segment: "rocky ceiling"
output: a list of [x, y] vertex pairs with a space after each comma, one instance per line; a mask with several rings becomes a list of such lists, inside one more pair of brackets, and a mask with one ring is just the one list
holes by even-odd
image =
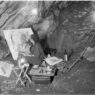
[[[21, 28], [30, 27], [38, 34], [41, 39], [44, 39], [44, 37], [47, 37], [47, 42], [51, 48], [55, 48], [59, 51], [57, 52], [63, 52], [65, 48], [66, 49], [70, 50], [71, 49], [75, 49], [81, 45], [82, 44], [86, 43], [89, 39], [89, 35], [86, 34], [89, 33], [94, 29], [95, 19], [95, 11], [94, 2], [82, 1], [43, 1], [38, 1], [40, 2], [34, 1], [22, 1], [24, 2], [18, 1], [1, 1], [0, 4], [0, 35], [4, 38], [3, 33], [2, 31], [6, 29], [14, 29]], [[46, 46], [45, 44], [44, 46]], [[36, 9], [38, 10], [35, 10]]]

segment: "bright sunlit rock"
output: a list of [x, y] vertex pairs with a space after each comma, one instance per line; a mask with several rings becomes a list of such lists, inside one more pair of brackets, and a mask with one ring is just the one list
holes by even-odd
[[33, 8], [31, 11], [31, 15], [38, 15], [38, 9], [37, 8]]
[[93, 11], [92, 14], [92, 21], [95, 22], [95, 11]]

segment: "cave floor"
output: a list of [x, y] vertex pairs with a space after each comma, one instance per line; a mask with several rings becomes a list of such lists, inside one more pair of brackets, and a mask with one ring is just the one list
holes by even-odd
[[[0, 92], [2, 95], [5, 94], [94, 94], [95, 92], [95, 66], [94, 62], [88, 62], [88, 61], [84, 59], [85, 60], [83, 60], [76, 65], [70, 72], [61, 74], [60, 73], [56, 76], [55, 77], [52, 83], [51, 84], [43, 85], [39, 84], [39, 85], [37, 84], [33, 85], [29, 85], [25, 87], [24, 87], [20, 85], [17, 85], [16, 87], [15, 82], [16, 78], [13, 72], [11, 74], [10, 78], [7, 78], [0, 76]], [[41, 91], [36, 91], [39, 90]]]

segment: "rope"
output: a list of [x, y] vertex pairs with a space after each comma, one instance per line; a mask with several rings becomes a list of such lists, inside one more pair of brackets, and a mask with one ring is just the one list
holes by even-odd
[[85, 53], [87, 49], [93, 40], [94, 36], [95, 38], [95, 34], [94, 32], [93, 36], [92, 36], [90, 41], [89, 42], [88, 46], [86, 47], [85, 48], [78, 58], [77, 58], [73, 64], [68, 68], [67, 67], [67, 72], [71, 70], [71, 68], [73, 68], [77, 62], [81, 59], [81, 56], [82, 58]]

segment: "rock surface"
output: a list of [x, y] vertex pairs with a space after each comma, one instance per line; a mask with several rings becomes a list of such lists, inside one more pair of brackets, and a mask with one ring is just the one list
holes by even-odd
[[[75, 51], [79, 49], [82, 50], [83, 50], [89, 40], [89, 34], [91, 31], [91, 30], [95, 29], [94, 26], [95, 23], [93, 19], [94, 19], [95, 10], [94, 6], [94, 2], [87, 1], [87, 2], [80, 1], [76, 2], [69, 2], [63, 1], [65, 2], [59, 1], [61, 2], [56, 1], [50, 2], [24, 2], [26, 1], [22, 2], [14, 1], [16, 2], [10, 1], [5, 1], [0, 3], [0, 30], [1, 36], [5, 37], [4, 36], [2, 31], [5, 29], [13, 29], [29, 27], [33, 27], [33, 28], [40, 37], [42, 39], [45, 37], [43, 36], [47, 36], [48, 43], [50, 48], [56, 48], [59, 53], [63, 53], [64, 55], [64, 50], [67, 49], [69, 53], [70, 51], [71, 53], [72, 49]], [[33, 18], [36, 20], [32, 19], [31, 12], [34, 7], [38, 8], [39, 10], [39, 16]], [[33, 23], [36, 22], [35, 24]], [[34, 6], [31, 6], [32, 5]]]
[[87, 60], [91, 62], [95, 61], [95, 46], [94, 48], [88, 47], [86, 52], [85, 52], [84, 56]]

